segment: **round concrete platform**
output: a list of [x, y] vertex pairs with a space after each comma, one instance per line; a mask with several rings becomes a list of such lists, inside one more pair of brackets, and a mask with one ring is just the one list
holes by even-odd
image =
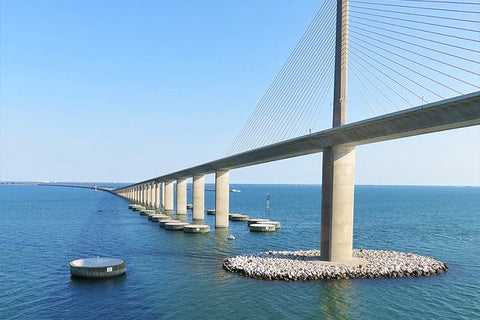
[[179, 231], [183, 230], [186, 225], [188, 225], [188, 223], [184, 222], [169, 222], [165, 223], [165, 230], [175, 231]]
[[230, 220], [233, 221], [248, 221], [249, 217], [250, 216], [239, 214], [230, 214], [229, 217]]
[[259, 224], [251, 224], [250, 227], [250, 231], [253, 232], [275, 232], [276, 228], [275, 229], [275, 225], [271, 224], [263, 224], [257, 223]]
[[207, 210], [207, 215], [215, 215], [215, 211], [216, 210], [211, 209]]
[[248, 219], [247, 222], [248, 226], [252, 225], [250, 224], [254, 224], [261, 223], [266, 221], [270, 221], [269, 219], [259, 218], [250, 218], [252, 219]]
[[163, 215], [161, 217], [157, 217], [156, 220], [156, 222], [160, 222], [159, 223], [164, 221], [171, 220], [178, 221], [174, 219], [171, 217], [173, 216]]
[[260, 223], [263, 224], [269, 224], [274, 225], [276, 229], [280, 229], [281, 225], [282, 224], [278, 221], [264, 221]]
[[138, 211], [145, 210], [146, 208], [146, 207], [139, 205], [132, 207], [133, 212], [134, 211]]
[[123, 260], [115, 258], [98, 257], [96, 258], [92, 258], [80, 259], [74, 260], [70, 262], [70, 268], [71, 276], [76, 278], [97, 279], [110, 278], [120, 276], [126, 273], [126, 262]]
[[140, 215], [147, 215], [154, 214], [155, 212], [155, 210], [143, 209], [145, 210], [141, 210], [140, 213]]
[[164, 219], [170, 219], [172, 218], [166, 215], [160, 214], [155, 214], [153, 215], [149, 215], [148, 219], [152, 221], [153, 222], [158, 222], [159, 220], [163, 218]]
[[188, 224], [184, 226], [184, 232], [187, 233], [209, 233], [210, 231], [210, 226], [201, 224]]
[[165, 220], [160, 220], [158, 221], [159, 225], [159, 227], [164, 228], [165, 228], [165, 224], [167, 223], [176, 222], [180, 222], [182, 221], [171, 219], [172, 218]]

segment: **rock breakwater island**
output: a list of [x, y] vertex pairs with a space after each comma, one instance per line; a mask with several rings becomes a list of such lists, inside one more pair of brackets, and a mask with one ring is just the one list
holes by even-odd
[[294, 251], [271, 251], [250, 255], [239, 255], [225, 259], [222, 267], [228, 271], [238, 273], [245, 276], [257, 279], [273, 280], [296, 281], [327, 279], [354, 279], [377, 278], [392, 278], [430, 276], [443, 273], [448, 269], [447, 265], [433, 258], [410, 253], [378, 250], [356, 249], [353, 253], [353, 259], [347, 263], [333, 263], [321, 260], [319, 250]]

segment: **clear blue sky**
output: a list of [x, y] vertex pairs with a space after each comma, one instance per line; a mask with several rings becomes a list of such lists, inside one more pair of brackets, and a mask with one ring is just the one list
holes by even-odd
[[[95, 1], [1, 0], [0, 62], [0, 180], [97, 181], [122, 181], [133, 182], [164, 174], [222, 157], [266, 90], [320, 6], [322, 0], [204, 1]], [[364, 146], [357, 148], [356, 184], [480, 185], [480, 131], [478, 127], [462, 129]], [[321, 183], [321, 154], [301, 158], [232, 171], [231, 183]]]

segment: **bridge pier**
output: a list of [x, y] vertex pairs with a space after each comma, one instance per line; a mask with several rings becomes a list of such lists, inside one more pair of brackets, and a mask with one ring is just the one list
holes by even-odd
[[171, 213], [174, 211], [174, 181], [169, 181], [165, 182], [165, 211]]
[[186, 215], [187, 213], [187, 179], [185, 178], [179, 178], [181, 179], [177, 179], [177, 206], [176, 211], [177, 209], [177, 215]]
[[165, 210], [165, 182], [162, 181], [160, 184], [160, 208], [162, 212]]
[[152, 208], [153, 206], [153, 185], [152, 183], [148, 183], [147, 186], [148, 205], [149, 208]]
[[148, 208], [152, 208], [153, 185], [150, 183], [148, 183], [147, 186], [147, 206]]
[[205, 208], [205, 180], [204, 175], [194, 175], [193, 178], [193, 220], [204, 220]]
[[229, 170], [217, 170], [215, 176], [215, 228], [229, 228]]
[[153, 206], [155, 210], [158, 210], [159, 206], [159, 184], [156, 182], [153, 183], [154, 188], [154, 192], [153, 201], [154, 205]]
[[152, 182], [150, 184], [150, 204], [152, 209], [155, 209], [155, 184], [156, 183]]
[[355, 168], [355, 147], [343, 145], [338, 145], [323, 149], [322, 195], [321, 218], [321, 255], [324, 260], [339, 262], [352, 260], [353, 236], [354, 196]]
[[142, 202], [144, 206], [147, 206], [147, 187], [144, 183], [142, 186]]
[[147, 208], [151, 209], [152, 192], [152, 185], [149, 183], [147, 183], [146, 186], [146, 204]]

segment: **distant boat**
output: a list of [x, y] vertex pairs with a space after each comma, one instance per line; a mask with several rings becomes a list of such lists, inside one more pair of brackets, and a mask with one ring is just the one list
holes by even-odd
[[236, 240], [236, 237], [234, 235], [230, 234], [227, 236], [228, 241], [229, 240]]
[[237, 189], [232, 189], [231, 192], [239, 193], [242, 191]]

